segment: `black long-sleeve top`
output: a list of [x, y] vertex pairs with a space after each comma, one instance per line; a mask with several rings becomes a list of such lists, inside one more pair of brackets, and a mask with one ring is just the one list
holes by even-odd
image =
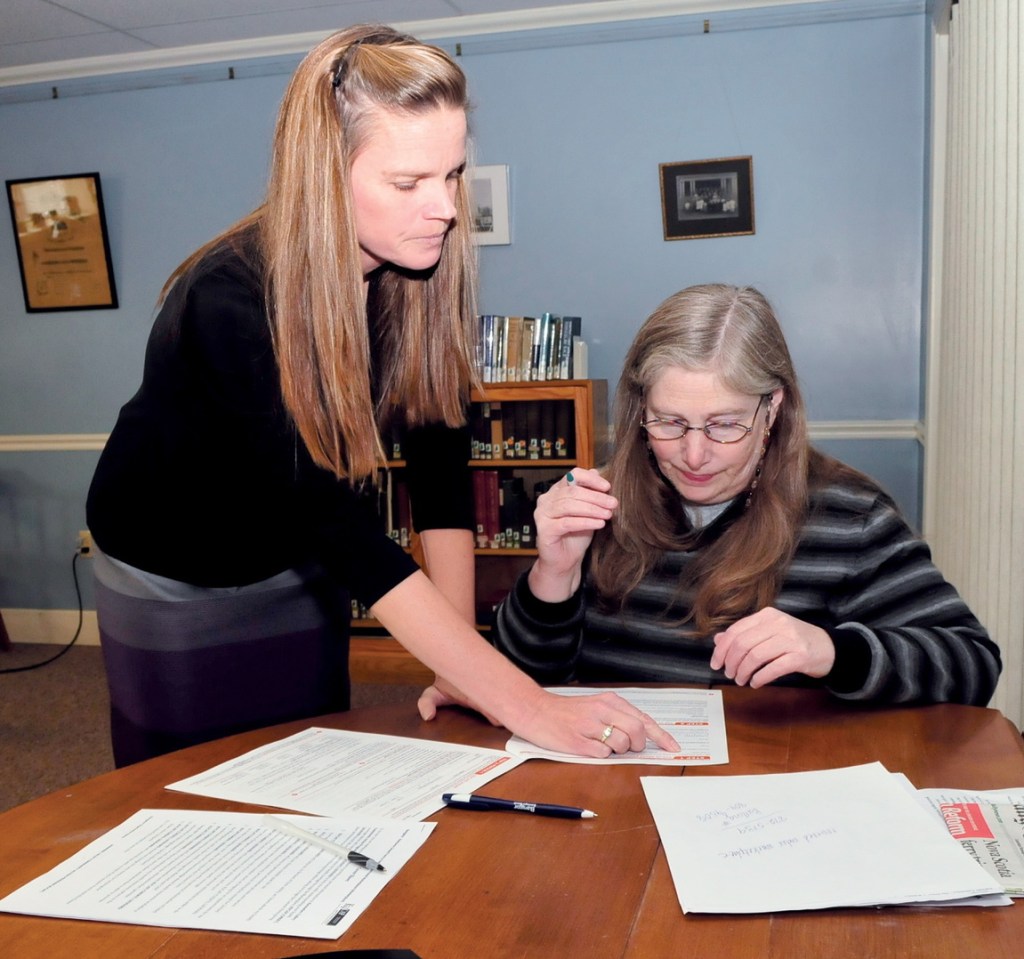
[[[198, 586], [217, 587], [246, 585], [315, 562], [369, 606], [417, 569], [413, 560], [389, 538], [367, 498], [313, 462], [284, 407], [260, 275], [234, 252], [220, 251], [188, 281], [178, 281], [158, 314], [147, 347], [142, 386], [123, 408], [98, 464], [88, 496], [87, 522], [100, 550], [136, 568]], [[410, 430], [403, 443], [416, 529], [473, 528], [467, 431], [433, 425]]]
[[[878, 488], [834, 482], [813, 494], [809, 513], [774, 607], [825, 629], [835, 645], [836, 659], [830, 674], [818, 681], [799, 674], [781, 678], [780, 684], [821, 685], [838, 697], [850, 700], [905, 703], [955, 702], [985, 706], [993, 694], [1002, 667], [998, 648], [955, 590], [933, 565], [927, 545], [910, 531], [892, 500]], [[688, 610], [686, 592], [677, 592], [682, 574], [698, 553], [708, 549], [743, 509], [741, 500], [706, 527], [693, 551], [667, 552], [619, 610], [603, 611], [587, 581], [570, 600], [552, 605], [532, 595], [525, 572], [498, 611], [493, 641], [514, 662], [542, 683], [668, 682], [706, 684], [730, 683], [723, 672], [710, 670], [713, 637], [694, 635], [692, 626], [677, 626]]]

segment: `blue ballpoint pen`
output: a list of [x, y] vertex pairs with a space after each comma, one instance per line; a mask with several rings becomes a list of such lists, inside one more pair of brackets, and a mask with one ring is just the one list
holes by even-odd
[[525, 802], [491, 797], [468, 793], [444, 793], [441, 798], [447, 805], [456, 808], [480, 811], [513, 811], [560, 818], [597, 818], [597, 814], [591, 810], [554, 804]]

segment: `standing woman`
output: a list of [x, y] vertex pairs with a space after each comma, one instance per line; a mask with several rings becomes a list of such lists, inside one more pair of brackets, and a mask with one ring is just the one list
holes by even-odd
[[[285, 93], [276, 127], [267, 198], [259, 208], [193, 254], [170, 276], [147, 348], [142, 387], [121, 411], [90, 487], [86, 517], [97, 545], [96, 602], [111, 699], [112, 740], [119, 766], [231, 732], [347, 708], [349, 592], [439, 678], [420, 698], [420, 713], [429, 720], [439, 705], [465, 703], [538, 743], [589, 755], [643, 748], [646, 735], [666, 741], [651, 721], [616, 695], [570, 701], [546, 693], [486, 644], [472, 627], [473, 555], [464, 412], [473, 378], [474, 261], [466, 185], [467, 96], [464, 74], [445, 52], [384, 27], [361, 25], [322, 41], [300, 64]], [[383, 531], [364, 495], [386, 462], [380, 433], [393, 424], [408, 428], [406, 451], [415, 516], [433, 584]]]

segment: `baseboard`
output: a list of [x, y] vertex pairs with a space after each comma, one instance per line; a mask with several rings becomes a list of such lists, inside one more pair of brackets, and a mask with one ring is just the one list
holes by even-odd
[[[0, 610], [11, 643], [65, 645], [71, 641], [78, 627], [79, 612], [75, 610], [17, 609], [7, 608]], [[82, 615], [82, 628], [77, 643], [82, 645], [99, 646], [99, 638], [96, 611], [86, 610]]]

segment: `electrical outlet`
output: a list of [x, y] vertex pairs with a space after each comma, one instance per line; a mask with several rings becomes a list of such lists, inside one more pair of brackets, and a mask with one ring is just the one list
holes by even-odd
[[87, 556], [91, 555], [93, 547], [91, 532], [88, 530], [80, 530], [78, 534], [78, 551], [80, 555]]

